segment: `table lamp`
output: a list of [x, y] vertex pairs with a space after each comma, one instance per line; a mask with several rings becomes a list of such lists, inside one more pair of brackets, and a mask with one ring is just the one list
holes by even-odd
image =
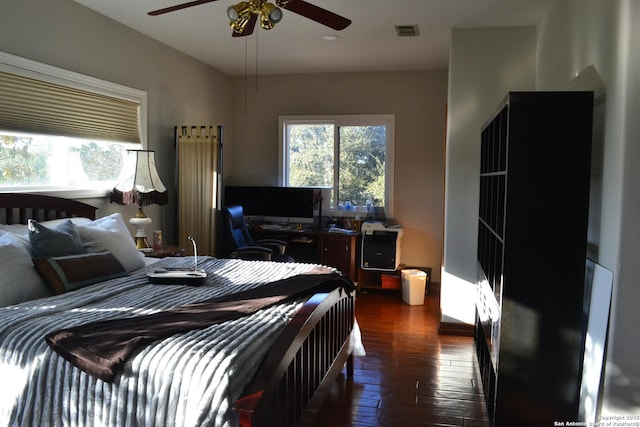
[[150, 250], [145, 229], [153, 221], [143, 213], [142, 207], [152, 204], [165, 205], [168, 201], [168, 193], [159, 176], [155, 164], [154, 150], [127, 150], [127, 154], [122, 172], [111, 194], [111, 201], [122, 205], [137, 204], [139, 209], [136, 215], [128, 221], [138, 230], [134, 236], [137, 248], [142, 251]]

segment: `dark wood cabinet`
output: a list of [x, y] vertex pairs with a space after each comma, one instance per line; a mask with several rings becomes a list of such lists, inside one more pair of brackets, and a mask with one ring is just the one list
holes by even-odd
[[587, 238], [593, 99], [592, 92], [517, 92], [509, 94], [497, 113], [482, 130], [478, 232], [478, 294], [476, 336], [477, 351], [489, 415], [495, 426], [530, 426], [553, 425], [554, 421], [578, 420], [579, 395], [585, 328], [583, 310]]
[[272, 238], [287, 241], [287, 253], [298, 262], [318, 263], [336, 268], [355, 282], [358, 280], [359, 233], [355, 232], [349, 233], [322, 231], [286, 229], [263, 229], [258, 228], [250, 230], [253, 239]]
[[356, 233], [350, 234], [334, 233], [323, 233], [321, 236], [321, 263], [336, 268], [349, 277], [354, 281], [358, 281], [358, 256], [357, 258], [359, 235]]

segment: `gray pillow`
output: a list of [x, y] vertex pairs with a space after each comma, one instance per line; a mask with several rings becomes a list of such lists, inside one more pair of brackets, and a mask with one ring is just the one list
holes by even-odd
[[54, 228], [48, 228], [34, 220], [30, 219], [28, 222], [29, 238], [33, 255], [34, 258], [55, 257], [81, 254], [86, 253], [84, 246], [76, 226], [69, 220], [64, 221]]

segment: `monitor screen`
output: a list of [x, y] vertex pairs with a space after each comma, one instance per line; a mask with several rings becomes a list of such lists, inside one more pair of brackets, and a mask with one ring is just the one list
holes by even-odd
[[270, 195], [269, 200], [269, 206], [267, 215], [279, 217], [309, 217], [313, 218], [313, 208], [314, 206], [313, 191], [305, 188], [279, 187], [275, 187], [267, 191]]
[[286, 223], [313, 223], [314, 217], [314, 207], [316, 200], [315, 194], [316, 190], [312, 188], [288, 187], [267, 187], [245, 186], [226, 186], [225, 191], [225, 205], [243, 205], [245, 216], [252, 217], [261, 217], [264, 221]]
[[261, 189], [265, 187], [239, 186], [225, 186], [224, 202], [226, 206], [236, 205], [242, 205], [245, 216], [264, 216], [265, 207], [267, 203], [265, 196], [265, 192]]

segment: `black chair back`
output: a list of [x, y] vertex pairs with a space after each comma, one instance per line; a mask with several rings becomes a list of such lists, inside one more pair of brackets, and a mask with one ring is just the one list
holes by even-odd
[[228, 255], [232, 258], [270, 260], [288, 262], [294, 262], [294, 259], [285, 254], [286, 246], [286, 242], [278, 239], [263, 239], [254, 241], [250, 234], [245, 221], [243, 207], [239, 205], [232, 205], [223, 207], [223, 212], [225, 217], [226, 227]]
[[244, 217], [243, 207], [238, 205], [231, 206], [226, 206], [224, 210], [227, 226], [228, 236], [230, 240], [232, 250], [248, 246], [253, 246], [254, 242], [248, 231]]

